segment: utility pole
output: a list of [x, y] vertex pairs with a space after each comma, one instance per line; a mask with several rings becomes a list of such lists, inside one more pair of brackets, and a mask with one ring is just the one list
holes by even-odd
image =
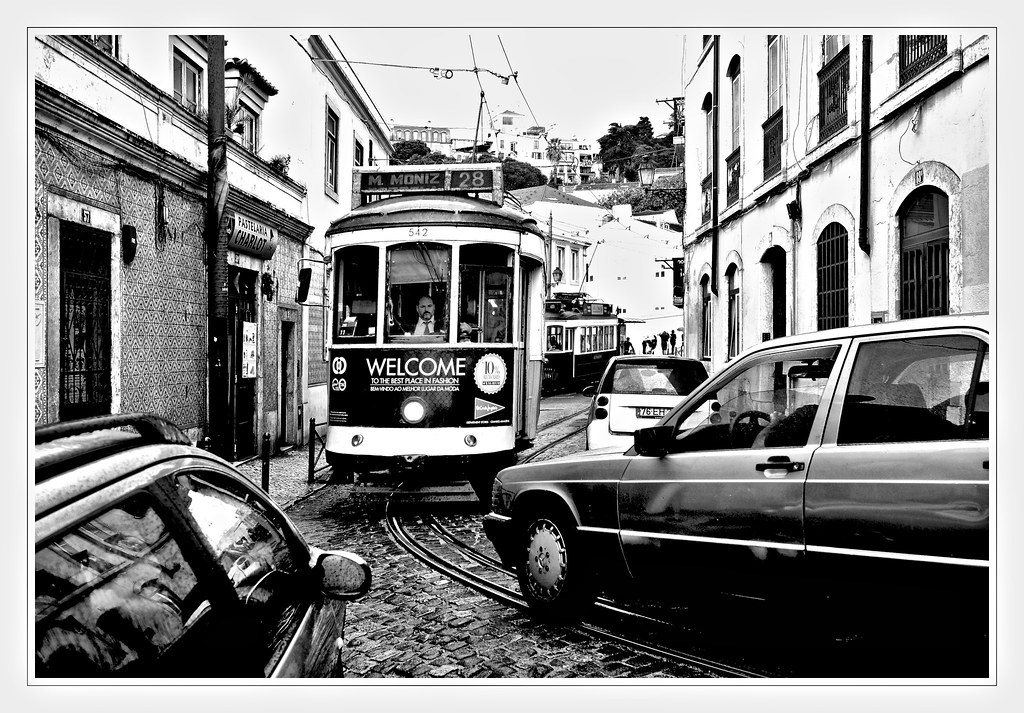
[[553, 212], [549, 210], [548, 234], [546, 244], [546, 265], [545, 269], [546, 279], [546, 298], [551, 298], [552, 294], [552, 269], [551, 265], [553, 248], [552, 249], [553, 239]]
[[231, 391], [228, 375], [228, 292], [227, 235], [221, 225], [229, 190], [227, 171], [227, 141], [225, 126], [224, 35], [209, 35], [208, 40], [209, 65], [207, 138], [208, 142], [207, 206], [205, 231], [207, 251], [208, 311], [208, 430], [213, 452], [230, 459], [233, 455], [233, 443], [228, 426], [232, 421], [229, 410]]

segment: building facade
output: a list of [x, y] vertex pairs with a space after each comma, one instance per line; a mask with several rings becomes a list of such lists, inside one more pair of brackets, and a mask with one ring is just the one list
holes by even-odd
[[850, 324], [989, 310], [990, 127], [994, 94], [989, 35], [976, 31], [958, 35], [902, 35], [888, 31], [869, 36], [733, 34], [687, 38], [683, 52], [686, 140], [686, 213], [684, 224], [686, 355], [703, 359], [712, 373], [745, 348], [768, 338]]
[[[171, 35], [142, 28], [124, 35], [43, 35], [33, 38], [31, 60], [35, 78], [35, 421], [41, 423], [96, 414], [141, 411], [168, 417], [197, 441], [208, 433], [211, 399], [224, 398], [230, 435], [223, 456], [240, 459], [257, 454], [261, 434], [270, 433], [273, 446], [302, 442], [304, 409], [315, 374], [309, 355], [314, 354], [326, 384], [322, 321], [307, 319], [308, 308], [296, 302], [298, 265], [306, 258], [323, 273], [322, 249], [309, 241], [314, 232], [308, 183], [309, 168], [319, 172], [315, 186], [325, 181], [323, 93], [315, 122], [317, 140], [277, 149], [275, 127], [294, 133], [305, 107], [290, 96], [283, 102], [269, 72], [227, 52], [224, 70], [228, 195], [220, 228], [227, 245], [226, 260], [211, 270], [205, 235], [207, 204], [207, 101], [210, 71], [208, 37]], [[227, 384], [210, 381], [211, 274], [226, 302]], [[308, 37], [304, 48], [279, 33], [280, 49], [302, 57], [300, 77], [315, 74]], [[352, 172], [335, 167], [338, 195], [347, 196]], [[286, 95], [311, 89], [288, 79]]]

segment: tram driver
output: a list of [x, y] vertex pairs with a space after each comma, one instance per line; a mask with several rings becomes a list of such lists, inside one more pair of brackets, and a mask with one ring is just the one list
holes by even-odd
[[446, 325], [437, 313], [433, 298], [429, 294], [425, 294], [419, 298], [416, 307], [416, 321], [410, 324], [399, 324], [396, 320], [390, 333], [400, 335], [413, 336], [442, 335], [446, 333]]

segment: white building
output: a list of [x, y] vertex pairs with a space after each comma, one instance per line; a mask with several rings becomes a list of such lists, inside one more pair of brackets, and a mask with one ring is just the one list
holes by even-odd
[[989, 215], [994, 88], [988, 33], [974, 30], [945, 35], [900, 35], [889, 30], [866, 36], [733, 34], [685, 38], [683, 56], [687, 206], [685, 221], [687, 355], [704, 359], [713, 372], [742, 349], [766, 338], [850, 324], [989, 309]]

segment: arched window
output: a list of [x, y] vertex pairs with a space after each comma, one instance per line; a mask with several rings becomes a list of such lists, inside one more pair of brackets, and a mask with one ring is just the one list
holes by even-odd
[[731, 358], [737, 355], [740, 350], [740, 289], [737, 264], [729, 264], [725, 274], [728, 299], [728, 345], [727, 357]]
[[848, 265], [848, 232], [840, 223], [832, 222], [825, 227], [817, 242], [817, 286], [818, 308], [817, 326], [818, 330], [848, 326], [849, 322]]
[[701, 301], [702, 316], [701, 339], [701, 358], [705, 360], [711, 360], [712, 324], [712, 308], [709, 276], [705, 274], [700, 283], [702, 300]]
[[702, 105], [702, 109], [705, 113], [706, 137], [706, 167], [705, 176], [711, 175], [713, 171], [713, 142], [714, 138], [713, 121], [713, 101], [712, 96], [709, 92], [706, 96]]
[[738, 55], [732, 58], [727, 73], [730, 85], [731, 103], [731, 123], [732, 149], [734, 150], [740, 147], [740, 132], [742, 107], [741, 100], [740, 59]]
[[935, 188], [923, 187], [912, 193], [898, 212], [901, 249], [900, 267], [901, 283], [901, 318], [909, 318], [949, 314], [949, 208], [947, 195]]

